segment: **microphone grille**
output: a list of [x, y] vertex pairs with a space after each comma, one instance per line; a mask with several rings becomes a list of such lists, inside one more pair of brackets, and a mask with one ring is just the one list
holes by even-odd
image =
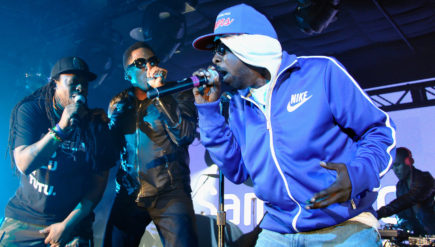
[[74, 98], [74, 102], [76, 103], [80, 103], [84, 104], [86, 103], [86, 99], [83, 95], [79, 94], [77, 95], [75, 95]]
[[209, 72], [211, 76], [210, 75], [209, 81], [212, 82], [216, 80], [217, 79], [218, 81], [221, 76], [218, 71], [217, 71], [213, 69], [208, 69], [208, 73]]

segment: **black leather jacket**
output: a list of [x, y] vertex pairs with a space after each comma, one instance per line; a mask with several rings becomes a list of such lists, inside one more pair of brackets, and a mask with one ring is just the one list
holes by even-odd
[[147, 99], [140, 101], [134, 96], [133, 88], [129, 88], [117, 95], [111, 100], [109, 108], [110, 126], [112, 132], [119, 141], [121, 152], [120, 160], [121, 166], [117, 175], [117, 191], [124, 190], [130, 195], [134, 197], [139, 206], [144, 197], [153, 196], [165, 191], [176, 188], [183, 188], [190, 192], [190, 175], [188, 147], [195, 137], [197, 117], [192, 91], [186, 91], [174, 97], [170, 95], [151, 100]]
[[407, 183], [406, 179], [399, 181], [396, 186], [396, 194], [397, 198], [385, 206], [380, 208], [377, 212], [379, 218], [387, 217], [397, 213], [399, 220], [399, 227], [403, 228], [406, 230], [412, 230], [416, 234], [424, 235], [425, 234], [435, 234], [435, 203], [434, 199], [435, 193], [435, 181], [429, 172], [423, 172], [413, 167], [411, 175], [412, 177], [410, 189]]

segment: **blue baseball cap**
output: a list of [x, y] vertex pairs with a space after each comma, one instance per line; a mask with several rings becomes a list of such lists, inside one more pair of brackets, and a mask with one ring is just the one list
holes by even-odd
[[249, 5], [243, 4], [239, 4], [223, 10], [217, 16], [213, 33], [201, 36], [195, 39], [192, 44], [194, 48], [201, 50], [209, 50], [213, 49], [214, 36], [238, 34], [255, 34], [268, 36], [277, 39], [277, 35], [270, 21], [262, 14]]

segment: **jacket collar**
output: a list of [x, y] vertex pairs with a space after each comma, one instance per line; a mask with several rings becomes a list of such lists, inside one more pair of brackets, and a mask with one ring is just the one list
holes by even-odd
[[[280, 67], [278, 71], [278, 75], [279, 75], [292, 68], [298, 68], [301, 66], [300, 65], [298, 61], [297, 56], [293, 54], [289, 54], [285, 51], [283, 51], [282, 55], [282, 59]], [[249, 88], [247, 88], [245, 89], [237, 90], [240, 96], [248, 97], [250, 96], [250, 92]], [[278, 83], [278, 79], [279, 79], [278, 77], [277, 81]]]

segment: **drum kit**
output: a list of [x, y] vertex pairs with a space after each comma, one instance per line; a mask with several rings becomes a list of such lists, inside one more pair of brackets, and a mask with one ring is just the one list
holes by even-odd
[[415, 236], [411, 233], [395, 227], [391, 225], [386, 225], [386, 227], [378, 230], [381, 236], [384, 247], [392, 247], [413, 246], [435, 246], [435, 235]]

